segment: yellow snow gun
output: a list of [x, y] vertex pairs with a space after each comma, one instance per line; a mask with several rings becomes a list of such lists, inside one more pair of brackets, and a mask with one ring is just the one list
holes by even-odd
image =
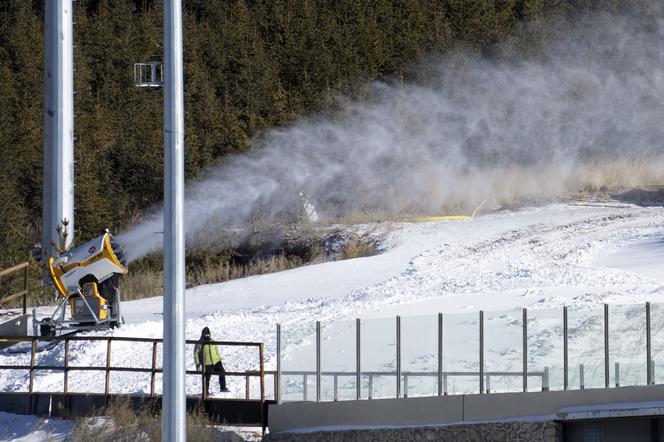
[[[107, 228], [102, 235], [71, 250], [55, 258], [49, 260], [48, 269], [53, 285], [61, 301], [52, 316], [41, 321], [33, 320], [34, 327], [40, 326], [40, 335], [54, 335], [66, 329], [82, 330], [91, 329], [104, 329], [120, 325], [123, 321], [120, 311], [119, 276], [127, 273], [126, 263], [122, 249], [114, 240]], [[67, 305], [70, 312], [68, 319], [66, 315]]]

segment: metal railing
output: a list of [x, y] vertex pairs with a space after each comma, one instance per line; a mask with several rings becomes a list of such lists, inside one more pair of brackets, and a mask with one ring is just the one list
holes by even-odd
[[[607, 304], [596, 310], [579, 308], [574, 310], [589, 313], [587, 317], [576, 319], [576, 328], [571, 328], [568, 306], [557, 310], [532, 310], [536, 316], [546, 313], [551, 314], [561, 335], [557, 339], [548, 331], [537, 336], [529, 336], [529, 311], [523, 308], [520, 312], [510, 311], [510, 320], [521, 328], [511, 349], [519, 360], [521, 371], [505, 370], [486, 370], [485, 312], [479, 311], [471, 323], [476, 329], [476, 351], [469, 348], [466, 356], [475, 361], [476, 371], [458, 370], [443, 370], [443, 361], [446, 356], [443, 346], [444, 319], [469, 315], [438, 314], [437, 333], [433, 324], [426, 334], [415, 337], [418, 341], [429, 340], [431, 350], [437, 342], [437, 350], [426, 355], [434, 362], [437, 355], [437, 367], [421, 371], [402, 371], [402, 356], [404, 349], [402, 338], [402, 318], [397, 316], [391, 332], [383, 323], [381, 331], [392, 336], [389, 345], [394, 348], [387, 371], [362, 370], [362, 345], [363, 321], [343, 322], [346, 337], [329, 336], [328, 339], [336, 342], [338, 352], [344, 355], [355, 354], [355, 367], [344, 371], [322, 370], [321, 322], [315, 322], [315, 332], [300, 333], [300, 336], [310, 336], [301, 340], [304, 349], [313, 341], [315, 346], [315, 359], [311, 360], [310, 350], [304, 351], [299, 359], [304, 361], [303, 371], [290, 365], [286, 370], [282, 365], [283, 351], [282, 326], [277, 324], [277, 376], [281, 391], [287, 377], [301, 378], [301, 381], [291, 382], [287, 400], [300, 397], [304, 400], [321, 401], [321, 380], [328, 379], [327, 397], [338, 400], [340, 379], [346, 378], [345, 392], [353, 391], [356, 400], [360, 400], [365, 389], [362, 385], [363, 379], [369, 383], [367, 399], [373, 399], [373, 381], [377, 378], [391, 377], [395, 382], [388, 397], [405, 397], [409, 395], [409, 378], [418, 377], [437, 378], [437, 391], [431, 388], [429, 396], [448, 395], [448, 379], [453, 377], [474, 378], [479, 386], [474, 392], [481, 393], [495, 392], [491, 387], [491, 378], [520, 378], [522, 382], [518, 391], [529, 392], [529, 378], [541, 379], [541, 390], [548, 391], [551, 387], [549, 370], [562, 364], [562, 384], [557, 387], [566, 390], [570, 389], [570, 375], [578, 376], [578, 388], [583, 389], [594, 383], [588, 381], [588, 367], [579, 359], [578, 372], [573, 373], [570, 367], [570, 343], [586, 347], [576, 352], [597, 351], [592, 366], [595, 377], [601, 373], [604, 388], [621, 386], [621, 361], [632, 370], [630, 382], [634, 385], [651, 385], [655, 383], [655, 364], [653, 360], [653, 345], [651, 307], [649, 303], [624, 306], [613, 306], [614, 310]], [[551, 364], [539, 364], [539, 371], [529, 370], [529, 344], [543, 336], [550, 342], [560, 338], [561, 355]], [[635, 330], [645, 336], [636, 340], [621, 336], [624, 332]], [[657, 330], [664, 331], [664, 308], [658, 306], [661, 310]], [[308, 382], [315, 384], [315, 400], [308, 393]], [[618, 316], [613, 330], [610, 323], [611, 313]], [[490, 333], [501, 332], [493, 324]], [[290, 348], [288, 355], [297, 352], [297, 348]], [[329, 380], [331, 376], [333, 384], [330, 395]], [[494, 320], [499, 315], [507, 312], [494, 312]], [[277, 389], [277, 402], [281, 401], [281, 395]], [[315, 342], [311, 338], [311, 333], [315, 333]], [[515, 335], [516, 327], [509, 329]], [[622, 341], [622, 347], [613, 341]], [[355, 383], [346, 380], [355, 377]], [[347, 339], [354, 334], [356, 339]], [[621, 311], [626, 306], [629, 311]], [[657, 351], [664, 351], [664, 346]]]
[[[158, 346], [163, 343], [163, 339], [125, 337], [73, 336], [62, 336], [60, 337], [0, 337], [0, 342], [21, 343], [29, 343], [30, 362], [26, 365], [0, 365], [0, 370], [29, 370], [28, 392], [30, 409], [32, 405], [32, 397], [35, 392], [35, 376], [38, 371], [62, 371], [64, 376], [61, 392], [65, 395], [71, 394], [70, 389], [70, 373], [74, 371], [96, 371], [104, 373], [104, 394], [107, 398], [111, 392], [111, 372], [140, 373], [150, 374], [150, 397], [157, 396], [156, 387], [156, 378], [158, 374], [163, 373], [163, 368], [158, 365]], [[210, 341], [187, 340], [186, 344], [209, 344], [224, 347], [245, 347], [258, 349], [259, 370], [229, 371], [224, 372], [227, 377], [239, 377], [245, 379], [245, 399], [250, 399], [250, 379], [258, 377], [260, 384], [260, 400], [263, 405], [266, 399], [265, 376], [270, 375], [277, 376], [275, 371], [264, 371], [264, 344], [257, 342]], [[151, 367], [124, 366], [114, 366], [111, 362], [113, 343], [126, 342], [151, 344]], [[106, 342], [105, 364], [96, 366], [71, 365], [72, 354], [71, 343], [80, 341]], [[62, 365], [54, 365], [38, 364], [36, 358], [39, 342], [45, 342], [54, 347], [64, 342], [64, 357]], [[201, 375], [201, 399], [207, 399], [207, 393], [205, 387], [205, 368], [201, 370], [187, 370], [186, 375]], [[85, 393], [95, 393], [93, 390]]]
[[[290, 371], [281, 371], [280, 375], [284, 377], [293, 376], [301, 376], [303, 385], [302, 396], [303, 401], [309, 401], [308, 380], [313, 377], [318, 377], [320, 375], [320, 379], [327, 377], [333, 377], [333, 401], [339, 400], [339, 379], [346, 377], [356, 378], [356, 373], [352, 372], [334, 371], [321, 371], [319, 375], [316, 371], [294, 370]], [[397, 371], [363, 371], [360, 376], [367, 379], [367, 388], [368, 392], [367, 399], [374, 399], [374, 380], [383, 377], [389, 377], [396, 378]], [[424, 377], [437, 378], [439, 373], [426, 371], [402, 371], [400, 374], [401, 380], [400, 384], [403, 385], [403, 398], [409, 397], [409, 378], [417, 378]], [[472, 371], [442, 371], [442, 395], [448, 396], [448, 386], [449, 378], [458, 377], [463, 377], [476, 378], [479, 373]], [[492, 377], [511, 377], [522, 378], [523, 372], [505, 371], [491, 371], [484, 374], [486, 393], [491, 393], [490, 386]], [[542, 391], [548, 391], [548, 370], [540, 372], [528, 372], [527, 376], [536, 378], [540, 380], [542, 384]], [[363, 389], [361, 384], [355, 384], [355, 388], [362, 391]], [[320, 392], [317, 390], [317, 396], [319, 402], [320, 400]]]
[[[27, 310], [28, 280], [29, 264], [27, 261], [14, 266], [0, 271], [0, 279], [9, 279], [6, 290], [0, 294], [0, 308], [3, 308], [6, 303], [22, 297], [22, 302], [23, 314], [26, 314]], [[12, 285], [13, 277], [22, 271], [22, 289], [16, 292], [12, 292]]]

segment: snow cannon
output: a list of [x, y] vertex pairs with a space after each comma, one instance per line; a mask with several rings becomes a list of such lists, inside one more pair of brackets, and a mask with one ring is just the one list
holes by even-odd
[[[102, 235], [71, 250], [55, 258], [50, 258], [48, 268], [52, 282], [61, 300], [52, 317], [39, 321], [33, 318], [35, 334], [53, 336], [66, 329], [78, 330], [111, 328], [120, 325], [123, 321], [120, 312], [120, 298], [119, 281], [120, 275], [127, 273], [126, 262], [122, 248], [113, 238], [107, 228]], [[67, 305], [70, 311], [69, 319], [65, 316]], [[36, 334], [38, 324], [40, 328]]]

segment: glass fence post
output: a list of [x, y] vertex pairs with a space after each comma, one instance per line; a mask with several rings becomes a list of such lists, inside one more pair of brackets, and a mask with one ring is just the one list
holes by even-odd
[[585, 389], [584, 374], [584, 364], [580, 364], [579, 367], [579, 381], [580, 389], [583, 390]]
[[480, 395], [484, 390], [484, 312], [479, 310], [479, 389]]
[[442, 378], [443, 366], [443, 317], [442, 313], [438, 313], [438, 374], [438, 396], [442, 396], [443, 392]]
[[604, 370], [605, 384], [605, 388], [609, 388], [610, 381], [609, 352], [609, 308], [608, 304], [604, 304]]
[[396, 315], [396, 397], [399, 398], [401, 393], [401, 317]]
[[316, 401], [320, 403], [321, 393], [321, 326], [320, 321], [316, 321]]
[[281, 371], [281, 324], [278, 323], [276, 333], [276, 342], [277, 350], [276, 348], [277, 358], [277, 380], [275, 383], [275, 393], [276, 399], [275, 397], [277, 403], [281, 403], [281, 384], [282, 380]]
[[527, 309], [523, 307], [523, 315], [522, 322], [523, 320], [522, 338], [522, 342], [523, 348], [522, 352], [523, 360], [523, 391], [526, 392], [528, 391], [528, 370], [527, 366], [528, 362], [528, 343], [527, 320]]
[[568, 390], [569, 373], [568, 358], [568, 310], [566, 305], [563, 308], [563, 364], [564, 390]]
[[652, 361], [652, 353], [651, 330], [651, 307], [650, 302], [646, 302], [646, 348], [647, 370], [647, 385], [651, 385], [655, 382], [653, 380]]
[[361, 400], [361, 322], [358, 317], [356, 320], [356, 400]]

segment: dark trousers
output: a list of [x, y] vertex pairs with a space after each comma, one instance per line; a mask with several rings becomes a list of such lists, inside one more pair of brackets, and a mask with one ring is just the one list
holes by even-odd
[[218, 374], [219, 376], [220, 389], [222, 390], [226, 389], [225, 370], [220, 360], [214, 365], [205, 365], [205, 387], [206, 395], [209, 394], [209, 384], [212, 374]]

